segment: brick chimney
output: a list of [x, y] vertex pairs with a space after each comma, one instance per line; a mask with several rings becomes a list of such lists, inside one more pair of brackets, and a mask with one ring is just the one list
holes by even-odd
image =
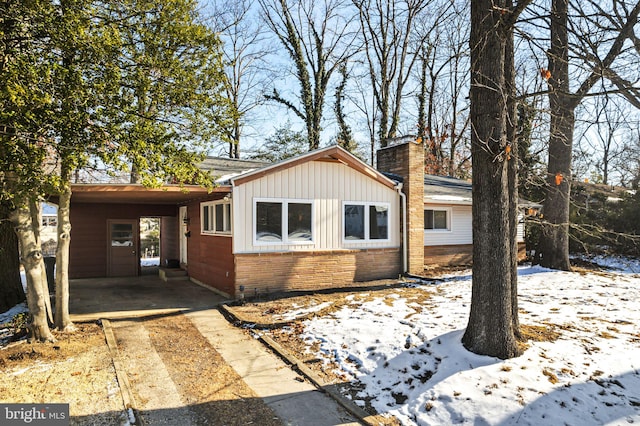
[[377, 167], [379, 171], [395, 174], [403, 178], [403, 192], [406, 196], [407, 208], [407, 263], [408, 273], [422, 275], [424, 271], [424, 146], [411, 140], [384, 147], [377, 151]]

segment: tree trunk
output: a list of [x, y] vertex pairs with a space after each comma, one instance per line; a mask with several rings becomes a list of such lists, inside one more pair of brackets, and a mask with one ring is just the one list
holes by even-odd
[[0, 205], [0, 312], [4, 312], [16, 305], [26, 300], [20, 276], [20, 263], [17, 237], [8, 218], [9, 212], [4, 205]]
[[48, 302], [49, 294], [45, 276], [44, 263], [40, 245], [35, 232], [31, 213], [35, 203], [26, 203], [11, 212], [11, 217], [20, 247], [22, 262], [25, 272], [27, 283], [27, 299], [29, 310], [32, 316], [32, 321], [30, 325], [31, 338], [40, 341], [55, 341], [48, 324], [47, 317], [49, 306]]
[[55, 294], [55, 325], [58, 330], [63, 331], [73, 331], [74, 327], [69, 316], [69, 278], [68, 274], [69, 260], [70, 234], [71, 229], [70, 216], [70, 202], [72, 193], [69, 179], [71, 175], [70, 171], [65, 171], [64, 165], [61, 178], [63, 179], [63, 188], [59, 196], [57, 231], [56, 267]]
[[548, 81], [550, 89], [549, 97], [551, 116], [547, 182], [546, 193], [543, 210], [542, 234], [540, 243], [541, 265], [550, 268], [569, 271], [571, 269], [569, 258], [569, 217], [573, 136], [576, 101], [571, 98], [569, 91], [568, 38], [568, 0], [554, 0], [552, 5], [551, 22], [551, 46], [548, 54], [550, 77]]
[[472, 352], [504, 359], [517, 356], [519, 352], [514, 330], [512, 289], [509, 192], [506, 148], [507, 144], [507, 123], [508, 113], [506, 100], [505, 57], [507, 53], [506, 32], [502, 29], [499, 9], [505, 7], [505, 2], [496, 2], [489, 0], [479, 0], [471, 3], [471, 84], [470, 97], [471, 101], [473, 188], [473, 280], [471, 310], [468, 325], [462, 340], [465, 347]]
[[[509, 199], [509, 240], [511, 247], [510, 259], [511, 291], [511, 315], [513, 331], [516, 338], [520, 339], [521, 335], [519, 326], [518, 305], [518, 245], [517, 236], [519, 211], [518, 210], [518, 167], [519, 163], [517, 131], [517, 111], [514, 54], [514, 40], [513, 29], [509, 27], [506, 39], [505, 54], [505, 84], [508, 90], [507, 105], [507, 142], [508, 146], [506, 155]], [[512, 7], [512, 0], [507, 0], [508, 9]]]

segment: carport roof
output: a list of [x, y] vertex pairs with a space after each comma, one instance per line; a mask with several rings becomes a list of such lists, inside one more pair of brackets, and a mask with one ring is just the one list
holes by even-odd
[[195, 185], [168, 185], [158, 188], [147, 188], [139, 184], [72, 184], [72, 203], [111, 203], [134, 204], [181, 204], [198, 199], [202, 199], [213, 193], [227, 193], [231, 191], [231, 187], [226, 185], [216, 187], [211, 190]]

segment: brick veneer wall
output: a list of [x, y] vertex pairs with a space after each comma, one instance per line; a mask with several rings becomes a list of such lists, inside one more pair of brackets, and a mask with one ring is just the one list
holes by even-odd
[[378, 279], [397, 278], [401, 268], [400, 248], [389, 249], [341, 250], [333, 251], [235, 254], [235, 290], [237, 295], [242, 284], [246, 296], [284, 291], [294, 291], [317, 290], [352, 286], [359, 282]]
[[[459, 265], [471, 265], [473, 258], [473, 248], [472, 244], [468, 244], [464, 245], [451, 245], [429, 246], [424, 246], [424, 265], [430, 265], [450, 266]], [[518, 260], [524, 260], [526, 257], [526, 250], [525, 243], [518, 243]]]
[[377, 150], [377, 164], [378, 170], [395, 174], [403, 177], [403, 190], [407, 199], [407, 216], [408, 238], [407, 247], [408, 257], [407, 262], [408, 272], [412, 274], [422, 274], [424, 267], [424, 146], [413, 142], [407, 142]]

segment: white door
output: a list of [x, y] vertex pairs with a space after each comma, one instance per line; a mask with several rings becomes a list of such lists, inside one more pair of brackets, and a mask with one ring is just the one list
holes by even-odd
[[186, 236], [188, 229], [188, 220], [187, 207], [182, 205], [179, 209], [179, 217], [180, 225], [179, 223], [180, 233], [180, 262], [183, 264], [187, 264], [187, 236]]

